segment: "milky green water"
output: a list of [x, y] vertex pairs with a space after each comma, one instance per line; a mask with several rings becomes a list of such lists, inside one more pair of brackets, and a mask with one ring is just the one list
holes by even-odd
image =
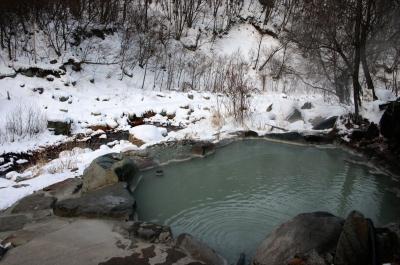
[[173, 164], [162, 167], [164, 176], [156, 176], [156, 169], [144, 172], [142, 180], [136, 190], [134, 195], [137, 201], [139, 219], [169, 225], [176, 236], [180, 233], [187, 232], [202, 240], [233, 263], [243, 251], [249, 259], [253, 255], [257, 246], [273, 228], [301, 212], [326, 211], [344, 217], [353, 209], [357, 209], [373, 220], [377, 225], [399, 220], [400, 216], [400, 199], [388, 190], [393, 184], [388, 176], [372, 174], [367, 167], [348, 161], [361, 159], [337, 148], [326, 149], [258, 140], [245, 140], [235, 142], [218, 150], [211, 156]]

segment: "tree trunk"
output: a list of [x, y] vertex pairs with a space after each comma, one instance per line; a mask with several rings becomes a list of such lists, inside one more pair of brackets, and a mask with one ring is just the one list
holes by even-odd
[[143, 80], [141, 89], [143, 90], [144, 89], [145, 81], [147, 73], [147, 61], [145, 65], [145, 70]]
[[357, 4], [355, 21], [354, 32], [354, 56], [352, 77], [353, 81], [353, 91], [354, 99], [355, 113], [354, 122], [357, 123], [360, 121], [359, 110], [359, 106], [361, 102], [360, 98], [361, 86], [359, 82], [359, 74], [360, 60], [361, 54], [360, 35], [362, 19], [362, 0], [357, 0]]
[[372, 91], [373, 96], [373, 100], [377, 100], [378, 99], [375, 93], [375, 90], [373, 82], [369, 69], [366, 56], [366, 50], [365, 45], [364, 43], [361, 47], [361, 61], [363, 69], [364, 75], [365, 76], [368, 89]]
[[364, 75], [366, 79], [368, 89], [372, 91], [373, 97], [374, 100], [378, 100], [377, 99], [375, 92], [373, 81], [369, 70], [366, 54], [366, 44], [367, 40], [368, 30], [370, 26], [371, 18], [371, 12], [372, 0], [368, 0], [367, 7], [366, 21], [364, 25], [362, 26], [361, 37], [361, 61], [363, 69]]

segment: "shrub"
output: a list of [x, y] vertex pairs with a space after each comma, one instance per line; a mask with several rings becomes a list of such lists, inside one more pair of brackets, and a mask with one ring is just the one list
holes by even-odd
[[44, 114], [37, 105], [31, 104], [23, 104], [21, 103], [15, 107], [5, 115], [5, 124], [4, 128], [0, 133], [0, 142], [13, 142], [21, 138], [30, 137], [45, 131], [46, 127], [47, 120]]
[[250, 66], [238, 55], [231, 58], [227, 65], [225, 76], [226, 77], [224, 87], [223, 94], [227, 97], [226, 107], [231, 115], [232, 114], [236, 121], [243, 123], [246, 116], [247, 117], [250, 111], [250, 95], [254, 89], [249, 82], [249, 80], [246, 74]]

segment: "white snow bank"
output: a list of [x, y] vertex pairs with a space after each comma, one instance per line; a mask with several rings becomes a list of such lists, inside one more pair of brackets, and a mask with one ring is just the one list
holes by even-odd
[[135, 136], [137, 138], [145, 142], [158, 142], [164, 139], [164, 138], [167, 134], [167, 130], [165, 128], [161, 128], [151, 125], [142, 125], [131, 128], [130, 131], [129, 129], [130, 134]]

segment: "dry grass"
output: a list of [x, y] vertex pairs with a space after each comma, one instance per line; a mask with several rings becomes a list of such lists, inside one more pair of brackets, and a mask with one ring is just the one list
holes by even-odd
[[59, 158], [53, 161], [47, 166], [47, 170], [50, 174], [54, 174], [63, 172], [67, 170], [71, 170], [77, 168], [78, 164], [77, 156], [80, 154], [84, 153], [84, 149], [77, 147], [76, 147], [71, 150], [68, 150], [60, 152], [59, 157]]
[[225, 119], [224, 117], [219, 110], [213, 109], [212, 108], [211, 115], [211, 123], [213, 127], [214, 128], [218, 129], [218, 130], [222, 128], [222, 127], [225, 123]]

